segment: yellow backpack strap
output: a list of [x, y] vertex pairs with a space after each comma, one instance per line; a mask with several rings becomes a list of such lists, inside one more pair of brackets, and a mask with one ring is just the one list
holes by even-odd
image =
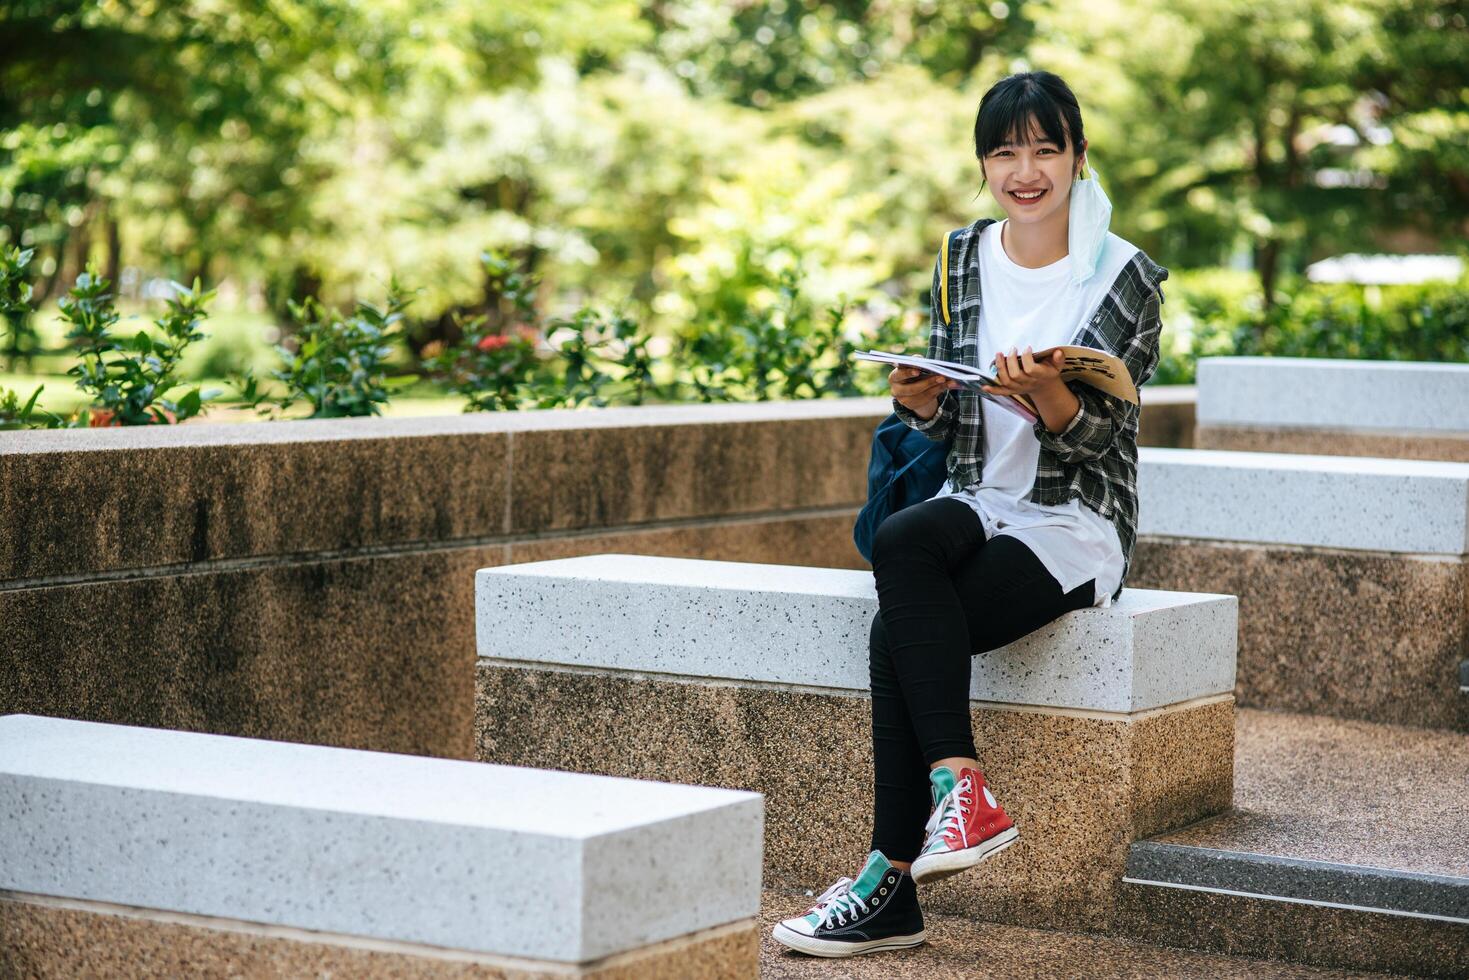
[[946, 325], [950, 324], [950, 315], [948, 299], [948, 264], [950, 240], [953, 232], [949, 231], [945, 236], [940, 258], [941, 294], [941, 307], [943, 320]]

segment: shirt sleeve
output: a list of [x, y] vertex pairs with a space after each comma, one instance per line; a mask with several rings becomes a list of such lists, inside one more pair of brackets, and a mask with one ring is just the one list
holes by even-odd
[[[1086, 383], [1074, 380], [1066, 384], [1077, 397], [1080, 404], [1076, 414], [1060, 433], [1051, 433], [1041, 420], [1033, 426], [1038, 441], [1068, 463], [1100, 458], [1110, 450], [1120, 432], [1137, 428], [1141, 405], [1130, 403], [1106, 394]], [[1152, 289], [1149, 293], [1134, 329], [1121, 351], [1116, 352], [1139, 390], [1155, 371], [1159, 357], [1159, 339], [1162, 327], [1160, 290]]]
[[[949, 389], [940, 397], [937, 411], [932, 418], [925, 420], [893, 398], [894, 413], [909, 427], [922, 432], [932, 441], [945, 441], [955, 433], [958, 421], [958, 400], [954, 390]], [[944, 321], [942, 281], [940, 281], [943, 255], [935, 259], [932, 283], [930, 333], [926, 356], [932, 359], [951, 360], [952, 341], [949, 324]]]

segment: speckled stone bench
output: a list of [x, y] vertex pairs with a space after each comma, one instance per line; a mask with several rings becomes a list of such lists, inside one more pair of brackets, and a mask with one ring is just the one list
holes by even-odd
[[[766, 887], [818, 888], [857, 869], [870, 841], [871, 775], [867, 640], [877, 601], [871, 572], [627, 555], [597, 555], [481, 569], [477, 575], [477, 745], [481, 760], [759, 790], [766, 797]], [[959, 876], [925, 889], [925, 907], [1026, 924], [1107, 929], [1129, 842], [1227, 809], [1232, 798], [1235, 597], [1126, 590], [1115, 607], [1072, 612], [1022, 641], [975, 659], [972, 712], [981, 765], [1023, 834], [1019, 843], [987, 864], [982, 874]]]
[[1209, 449], [1421, 459], [1469, 462], [1469, 364], [1276, 357], [1209, 357], [1198, 361], [1196, 447]]
[[1469, 644], [1469, 463], [1334, 456], [1142, 448], [1139, 471], [1140, 536], [1128, 582], [1143, 587], [1225, 592], [1240, 596], [1238, 689], [1241, 704], [1409, 725], [1469, 731], [1469, 700], [1459, 690], [1459, 665]]
[[750, 793], [363, 751], [18, 715], [0, 716], [0, 954], [9, 959], [5, 975], [145, 977], [180, 975], [498, 977], [757, 975], [762, 802]]

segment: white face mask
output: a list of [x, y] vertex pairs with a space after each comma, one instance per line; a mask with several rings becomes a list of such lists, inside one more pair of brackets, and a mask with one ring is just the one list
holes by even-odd
[[1108, 233], [1112, 208], [1109, 200], [1100, 185], [1098, 172], [1084, 167], [1080, 178], [1073, 181], [1069, 205], [1068, 248], [1073, 271], [1073, 282], [1082, 283], [1094, 274]]

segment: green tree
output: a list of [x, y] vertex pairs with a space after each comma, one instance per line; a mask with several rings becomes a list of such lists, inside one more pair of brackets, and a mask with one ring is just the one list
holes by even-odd
[[1411, 227], [1463, 235], [1468, 168], [1463, 147], [1469, 144], [1462, 66], [1469, 57], [1469, 35], [1445, 29], [1464, 19], [1437, 0], [1273, 0], [1264, 4], [1239, 0], [1144, 0], [1129, 4], [1067, 1], [1036, 14], [1044, 40], [1031, 50], [1031, 58], [1059, 67], [1103, 121], [1090, 136], [1108, 189], [1133, 213], [1118, 215], [1172, 261], [1195, 265], [1219, 263], [1241, 246], [1248, 248], [1268, 309], [1277, 299], [1281, 277], [1324, 255], [1373, 246], [1385, 233]]

